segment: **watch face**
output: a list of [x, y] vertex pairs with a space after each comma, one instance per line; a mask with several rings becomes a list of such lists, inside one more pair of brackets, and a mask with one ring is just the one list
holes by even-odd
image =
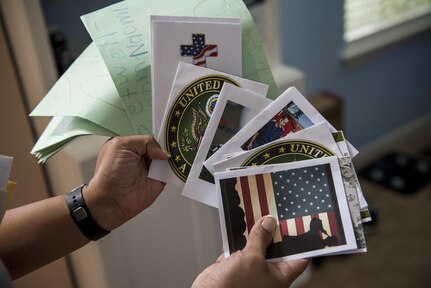
[[80, 221], [84, 220], [87, 216], [87, 213], [83, 207], [79, 207], [75, 209], [74, 208], [73, 213], [72, 211], [74, 217], [76, 221]]

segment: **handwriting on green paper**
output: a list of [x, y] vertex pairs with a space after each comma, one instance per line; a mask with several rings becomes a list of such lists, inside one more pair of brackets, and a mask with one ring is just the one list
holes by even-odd
[[107, 68], [95, 44], [93, 43], [87, 47], [54, 85], [32, 112], [30, 116], [73, 116], [83, 118], [114, 132], [119, 135], [130, 135], [134, 132], [120, 98]]
[[151, 100], [144, 95], [151, 95], [151, 86], [149, 68], [149, 45], [148, 36], [144, 37], [143, 30], [133, 18], [129, 6], [116, 9], [110, 9], [107, 15], [112, 23], [114, 32], [104, 29], [100, 29], [99, 21], [93, 21], [91, 26], [92, 36], [94, 41], [101, 52], [118, 92], [135, 133], [140, 134], [151, 134]]
[[[256, 28], [250, 14], [244, 4], [242, 0], [192, 0], [179, 3], [177, 0], [150, 0], [144, 1], [130, 0], [124, 1], [83, 16], [82, 19], [93, 40], [96, 44], [109, 70], [135, 132], [139, 134], [150, 134], [152, 130], [150, 54], [151, 47], [150, 36], [150, 15], [203, 16], [241, 18], [243, 33], [243, 77], [252, 80], [270, 85], [268, 96], [273, 99], [276, 95], [276, 86], [271, 72]], [[154, 113], [163, 113], [163, 111], [154, 111]]]

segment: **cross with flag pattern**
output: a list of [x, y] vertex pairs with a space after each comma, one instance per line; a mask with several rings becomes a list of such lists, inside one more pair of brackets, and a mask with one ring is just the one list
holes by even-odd
[[338, 236], [338, 230], [337, 219], [335, 212], [337, 206], [333, 199], [333, 192], [330, 184], [331, 178], [329, 165], [323, 164], [314, 166], [261, 174], [239, 177], [236, 188], [241, 200], [240, 206], [244, 209], [247, 227], [246, 235], [250, 232], [252, 227], [257, 219], [264, 215], [271, 214], [278, 217], [279, 225], [274, 237], [274, 242], [281, 242], [284, 235], [294, 236], [301, 235], [309, 230], [309, 224], [312, 218], [318, 218], [322, 221], [323, 227], [330, 236]]
[[193, 56], [193, 64], [202, 67], [206, 67], [206, 57], [214, 57], [218, 56], [218, 46], [213, 44], [207, 45], [205, 43], [205, 34], [192, 34], [192, 45], [180, 45], [180, 56]]

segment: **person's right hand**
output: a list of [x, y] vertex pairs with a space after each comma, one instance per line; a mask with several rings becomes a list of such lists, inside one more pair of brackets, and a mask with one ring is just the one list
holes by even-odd
[[192, 287], [212, 288], [241, 287], [247, 288], [252, 287], [263, 287], [267, 288], [274, 287], [288, 287], [306, 268], [310, 261], [305, 259], [295, 260], [280, 262], [269, 262], [265, 260], [265, 250], [271, 241], [276, 225], [275, 219], [271, 216], [266, 216], [259, 219], [255, 224], [250, 233], [246, 246], [243, 250], [234, 253], [225, 259], [222, 254], [219, 258], [216, 263], [210, 266], [201, 273], [196, 279]]
[[154, 202], [164, 188], [165, 184], [159, 181], [147, 178], [147, 175], [152, 159], [167, 160], [169, 157], [166, 152], [162, 150], [152, 136], [144, 135], [135, 135], [133, 136], [121, 136], [115, 137], [105, 143], [102, 147], [98, 155], [95, 174], [87, 187], [85, 187], [84, 194], [85, 201], [97, 223], [103, 228], [107, 230], [113, 230], [135, 216]]

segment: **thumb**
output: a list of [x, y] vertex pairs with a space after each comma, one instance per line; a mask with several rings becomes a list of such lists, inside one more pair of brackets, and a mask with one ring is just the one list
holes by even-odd
[[246, 246], [243, 251], [249, 250], [250, 252], [259, 253], [265, 255], [266, 248], [270, 243], [273, 237], [274, 232], [277, 224], [276, 219], [270, 215], [266, 215], [268, 216], [261, 217], [254, 225], [250, 233]]

